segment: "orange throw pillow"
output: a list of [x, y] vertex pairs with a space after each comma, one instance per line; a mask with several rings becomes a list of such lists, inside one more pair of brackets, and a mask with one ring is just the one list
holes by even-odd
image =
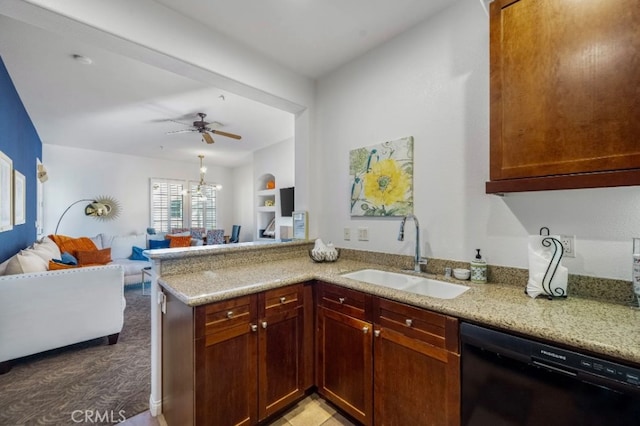
[[77, 255], [76, 257], [80, 266], [97, 265], [104, 265], [111, 262], [111, 248], [104, 248], [106, 249], [99, 250], [77, 251]]
[[171, 240], [170, 241], [170, 248], [179, 247], [190, 247], [191, 245], [191, 237], [190, 235], [186, 236], [175, 236], [167, 235], [166, 238]]
[[93, 251], [97, 250], [97, 248], [93, 241], [89, 238], [85, 237], [74, 238], [62, 235], [49, 235], [49, 238], [53, 240], [59, 248], [61, 253], [67, 252], [77, 258], [77, 251]]
[[69, 265], [56, 262], [53, 261], [53, 260], [49, 260], [48, 270], [59, 270], [66, 269], [77, 268], [77, 265]]

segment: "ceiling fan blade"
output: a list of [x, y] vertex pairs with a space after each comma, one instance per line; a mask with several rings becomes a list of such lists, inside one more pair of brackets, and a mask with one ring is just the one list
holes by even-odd
[[213, 129], [209, 129], [210, 132], [231, 138], [236, 139], [241, 139], [241, 136], [234, 134]]
[[214, 139], [212, 137], [209, 133], [203, 131], [202, 134], [203, 139], [204, 139], [207, 144], [212, 144], [214, 143]]
[[164, 134], [177, 134], [181, 133], [194, 132], [198, 130], [196, 129], [182, 129], [184, 130], [180, 130], [167, 132]]

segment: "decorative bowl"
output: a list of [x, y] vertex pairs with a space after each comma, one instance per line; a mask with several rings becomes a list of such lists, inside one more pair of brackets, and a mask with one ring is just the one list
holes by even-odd
[[454, 269], [453, 270], [453, 274], [455, 278], [462, 280], [468, 280], [470, 277], [470, 269], [456, 268]]
[[334, 253], [328, 252], [322, 252], [313, 250], [309, 250], [309, 255], [311, 259], [315, 262], [319, 263], [324, 262], [332, 262], [336, 261], [339, 257], [340, 251], [336, 248]]

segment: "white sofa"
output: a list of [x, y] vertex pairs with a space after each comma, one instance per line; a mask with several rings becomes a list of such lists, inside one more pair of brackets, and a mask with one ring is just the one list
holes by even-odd
[[112, 262], [109, 264], [116, 264], [122, 266], [124, 271], [124, 285], [142, 283], [142, 269], [146, 267], [151, 267], [152, 263], [148, 260], [131, 260], [130, 257], [134, 246], [139, 248], [146, 249], [147, 245], [147, 238], [146, 234], [117, 235], [100, 234], [91, 239], [98, 249], [111, 248], [111, 254]]
[[41, 352], [108, 335], [109, 344], [115, 344], [123, 325], [125, 303], [124, 294], [124, 269], [119, 265], [100, 266], [0, 276], [0, 374], [5, 373], [11, 368], [11, 360]]

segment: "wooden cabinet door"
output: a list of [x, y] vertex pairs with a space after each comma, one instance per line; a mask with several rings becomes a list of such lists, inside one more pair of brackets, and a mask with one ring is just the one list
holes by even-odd
[[196, 369], [195, 373], [196, 389], [196, 424], [221, 426], [252, 425], [258, 423], [257, 396], [257, 355], [256, 296], [252, 296], [204, 306], [197, 312], [200, 317], [206, 317], [205, 327], [198, 327], [206, 333], [195, 340], [196, 354]]
[[640, 121], [637, 117], [640, 106], [640, 73], [638, 69], [638, 47], [640, 43], [640, 17], [638, 0], [603, 1], [599, 0], [496, 0], [490, 4], [490, 63], [491, 69], [490, 180], [487, 184], [487, 192], [505, 192], [523, 190], [559, 189], [640, 184]]
[[458, 425], [460, 421], [460, 369], [457, 319], [416, 307], [377, 297], [372, 304], [375, 321], [374, 342], [374, 417], [375, 425]]
[[396, 426], [413, 425], [459, 425], [459, 376], [459, 355], [447, 351], [389, 329], [377, 330], [374, 340], [374, 417], [376, 425]]
[[258, 396], [259, 416], [261, 420], [289, 405], [304, 394], [303, 357], [304, 353], [303, 344], [304, 317], [303, 304], [303, 286], [301, 284], [268, 291], [261, 294], [259, 300], [260, 310], [265, 313], [263, 318], [259, 320], [258, 369], [259, 373], [258, 377], [259, 389]]
[[373, 358], [372, 343], [372, 324], [319, 306], [318, 310], [317, 357], [317, 380], [318, 392], [324, 397], [335, 404], [364, 425], [372, 425], [372, 378], [373, 374], [372, 367]]

